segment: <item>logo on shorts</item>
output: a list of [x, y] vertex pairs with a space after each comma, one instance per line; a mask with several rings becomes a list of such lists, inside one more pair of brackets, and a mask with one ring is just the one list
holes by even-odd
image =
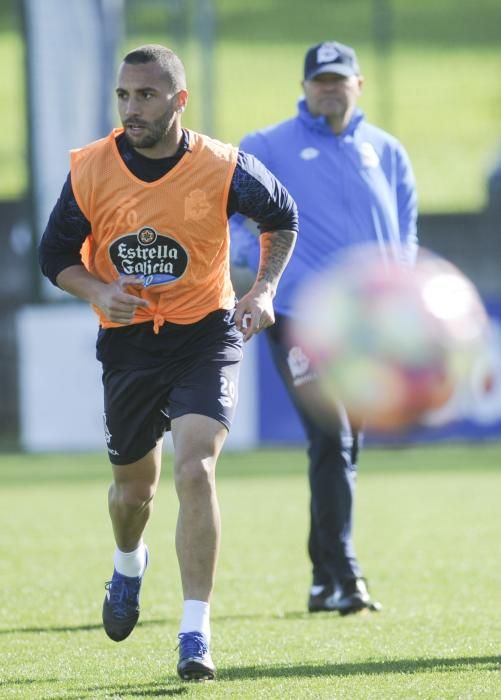
[[160, 233], [150, 226], [144, 226], [134, 233], [125, 234], [111, 243], [109, 250], [110, 257], [119, 275], [134, 275], [143, 277], [145, 287], [165, 284], [177, 281], [185, 273], [188, 262], [188, 254], [184, 247], [174, 238]]
[[107, 418], [106, 413], [103, 413], [103, 418], [104, 432], [106, 443], [109, 445], [111, 442], [112, 435], [108, 428], [107, 423]]
[[112, 436], [112, 435], [107, 425], [107, 420], [106, 413], [103, 413], [103, 417], [104, 433], [106, 442], [108, 446], [108, 452], [112, 455], [118, 456], [119, 455], [118, 451], [110, 447]]
[[221, 405], [229, 408], [233, 407], [235, 398], [235, 385], [233, 381], [229, 380], [226, 377], [222, 376], [220, 378], [221, 385], [220, 389], [221, 395], [219, 399]]

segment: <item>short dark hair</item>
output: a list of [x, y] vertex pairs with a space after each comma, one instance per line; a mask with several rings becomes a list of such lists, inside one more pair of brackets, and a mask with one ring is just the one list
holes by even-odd
[[170, 49], [161, 45], [155, 44], [149, 44], [138, 47], [127, 53], [123, 60], [125, 63], [134, 65], [152, 62], [158, 63], [168, 76], [174, 90], [186, 89], [186, 76], [184, 66], [178, 56]]

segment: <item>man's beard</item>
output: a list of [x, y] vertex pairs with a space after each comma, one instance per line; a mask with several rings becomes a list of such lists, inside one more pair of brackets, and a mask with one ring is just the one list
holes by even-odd
[[[165, 136], [172, 123], [172, 115], [165, 115], [165, 116], [149, 124], [138, 122], [145, 130], [142, 136], [136, 138], [128, 133], [127, 129], [125, 129], [125, 138], [131, 146], [137, 149], [146, 149], [155, 147]], [[132, 119], [131, 123], [135, 123]], [[127, 121], [125, 125], [127, 127]]]

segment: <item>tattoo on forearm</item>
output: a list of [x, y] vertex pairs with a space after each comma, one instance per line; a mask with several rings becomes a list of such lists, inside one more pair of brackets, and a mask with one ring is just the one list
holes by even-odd
[[296, 232], [288, 230], [279, 230], [272, 232], [266, 232], [260, 235], [260, 263], [256, 281], [266, 281], [276, 286], [285, 268], [294, 248], [296, 237]]

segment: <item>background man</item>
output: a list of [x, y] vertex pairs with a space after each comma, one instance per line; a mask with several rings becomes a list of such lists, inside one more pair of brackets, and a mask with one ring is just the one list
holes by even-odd
[[[114, 570], [103, 605], [103, 623], [108, 636], [118, 642], [129, 636], [139, 617], [139, 592], [149, 556], [143, 538], [160, 475], [163, 433], [172, 429], [175, 457], [175, 481], [179, 502], [176, 542], [184, 599], [183, 617], [180, 624], [178, 673], [184, 680], [214, 679], [215, 669], [210, 654], [209, 602], [213, 588], [220, 535], [220, 519], [215, 484], [215, 465], [234, 415], [242, 342], [274, 322], [272, 300], [280, 277], [293, 248], [297, 227], [297, 208], [289, 194], [254, 157], [181, 126], [181, 116], [188, 98], [184, 68], [179, 58], [165, 46], [147, 45], [128, 53], [120, 66], [116, 91], [123, 129], [71, 153], [71, 172], [52, 213], [39, 250], [42, 271], [58, 286], [93, 305], [100, 319], [96, 353], [103, 366], [105, 436], [114, 479], [109, 491], [109, 510], [116, 542]], [[237, 306], [230, 279], [228, 217], [235, 212], [251, 217], [261, 227], [261, 263], [253, 287]]]
[[[309, 476], [311, 495], [311, 518], [308, 548], [313, 570], [313, 579], [308, 602], [309, 611], [336, 610], [343, 614], [365, 609], [377, 610], [381, 606], [372, 600], [355, 553], [352, 534], [354, 489], [360, 436], [349, 423], [342, 405], [329, 427], [320, 424], [309, 415], [305, 398], [315, 381], [308, 359], [300, 346], [292, 347], [286, 333], [287, 318], [293, 313], [293, 301], [301, 282], [328, 264], [345, 248], [368, 241], [377, 241], [384, 248], [389, 247], [402, 262], [412, 262], [416, 249], [416, 196], [414, 178], [408, 156], [396, 138], [367, 122], [357, 104], [363, 85], [355, 50], [336, 41], [327, 41], [309, 48], [304, 59], [303, 97], [299, 100], [297, 116], [246, 136], [241, 143], [241, 148], [257, 156], [286, 186], [298, 204], [301, 234], [293, 258], [284, 275], [275, 301], [276, 323], [267, 333], [274, 361], [298, 412], [308, 438]], [[256, 237], [242, 216], [232, 219], [232, 254], [234, 282], [241, 289], [245, 287], [243, 268], [257, 269], [259, 252]]]

